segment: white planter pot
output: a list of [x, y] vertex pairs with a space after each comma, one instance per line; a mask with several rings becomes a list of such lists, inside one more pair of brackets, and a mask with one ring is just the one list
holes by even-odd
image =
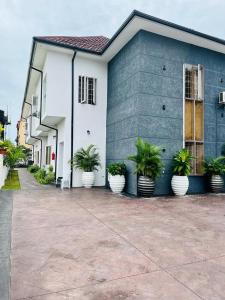
[[174, 175], [172, 178], [171, 184], [172, 188], [173, 191], [176, 196], [183, 196], [187, 193], [189, 185], [189, 181], [187, 176], [180, 176]]
[[94, 172], [83, 172], [82, 175], [82, 182], [84, 187], [87, 188], [91, 188], [93, 186], [94, 182]]
[[123, 175], [109, 175], [109, 181], [110, 187], [113, 193], [121, 193], [123, 191], [125, 184], [125, 176]]

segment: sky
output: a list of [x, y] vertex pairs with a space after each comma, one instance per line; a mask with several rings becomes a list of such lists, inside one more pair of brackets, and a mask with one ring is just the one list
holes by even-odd
[[7, 110], [12, 123], [8, 130], [8, 138], [14, 141], [16, 137], [16, 124], [20, 117], [21, 110], [24, 94], [27, 73], [32, 41], [32, 36], [51, 35], [65, 35], [72, 36], [103, 35], [110, 38], [133, 10], [136, 9], [148, 14], [218, 37], [225, 39], [225, 23], [224, 19], [225, 5], [225, 0], [132, 0], [22, 0], [0, 0], [0, 109]]

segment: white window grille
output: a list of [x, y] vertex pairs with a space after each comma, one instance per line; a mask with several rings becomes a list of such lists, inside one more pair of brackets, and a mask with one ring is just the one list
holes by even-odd
[[78, 102], [84, 104], [88, 104], [95, 105], [96, 103], [96, 93], [97, 79], [95, 78], [84, 76], [79, 76], [78, 91]]
[[202, 164], [204, 156], [204, 93], [204, 71], [203, 66], [199, 65], [185, 65], [184, 83], [185, 91], [185, 114], [184, 118], [185, 126], [185, 148], [188, 149], [195, 159], [192, 162], [192, 174], [197, 175], [202, 174]]
[[203, 67], [200, 65], [185, 65], [185, 99], [196, 100], [202, 101], [204, 98], [204, 85], [203, 87], [204, 79], [204, 74]]

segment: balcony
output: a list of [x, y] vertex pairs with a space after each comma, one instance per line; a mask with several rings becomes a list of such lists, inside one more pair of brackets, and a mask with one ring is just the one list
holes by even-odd
[[[26, 139], [26, 143], [30, 144], [34, 144], [37, 140], [36, 141], [35, 137], [38, 137], [40, 133], [40, 130], [37, 130], [37, 122], [39, 123], [39, 121], [38, 119], [32, 116], [30, 116], [27, 120], [26, 128], [25, 133]], [[37, 120], [38, 121], [35, 120], [33, 119], [37, 119]]]

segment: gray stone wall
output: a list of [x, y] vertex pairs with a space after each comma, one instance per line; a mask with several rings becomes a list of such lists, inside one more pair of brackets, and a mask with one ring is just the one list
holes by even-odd
[[[159, 195], [170, 193], [171, 167], [171, 159], [175, 152], [182, 148], [183, 142], [183, 63], [204, 65], [205, 75], [205, 101], [204, 105], [205, 115], [205, 157], [220, 155], [222, 145], [225, 141], [225, 109], [217, 106], [219, 91], [225, 91], [225, 55], [174, 40], [144, 31], [140, 31], [112, 60], [108, 66], [108, 98], [107, 121], [107, 164], [113, 161], [124, 160], [128, 165], [129, 173], [127, 191], [136, 195], [136, 177], [133, 173], [133, 164], [126, 161], [127, 156], [135, 152], [135, 142], [138, 136], [162, 147], [162, 155], [165, 166], [165, 172], [162, 177], [157, 180], [155, 194]], [[204, 178], [192, 176], [190, 180], [190, 193], [205, 192]]]

